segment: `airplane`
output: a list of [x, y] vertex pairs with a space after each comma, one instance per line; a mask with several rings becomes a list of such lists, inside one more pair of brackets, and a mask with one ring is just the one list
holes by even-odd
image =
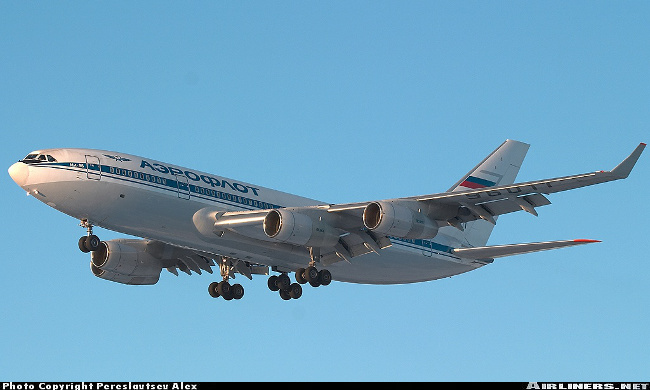
[[[627, 178], [646, 146], [641, 142], [629, 156], [611, 170], [533, 181], [514, 183], [530, 144], [508, 139], [445, 192], [416, 196], [341, 204], [332, 204], [130, 154], [94, 149], [66, 148], [35, 150], [9, 168], [10, 177], [30, 195], [49, 206], [78, 220], [87, 233], [78, 240], [78, 248], [91, 256], [90, 268], [93, 274], [102, 279], [129, 285], [151, 285], [157, 283], [164, 268], [174, 275], [209, 272], [217, 265], [222, 279], [207, 286], [210, 297], [240, 300], [244, 294], [243, 285], [229, 283], [238, 273], [252, 280], [253, 275], [268, 275], [267, 286], [285, 300], [301, 298], [304, 283], [315, 287], [328, 285], [333, 281], [367, 284], [401, 284], [429, 281], [461, 274], [484, 266], [501, 257], [599, 242], [595, 240], [580, 239], [487, 246], [487, 242], [499, 216], [520, 210], [538, 216], [537, 208], [551, 204], [546, 196], [556, 192]], [[92, 232], [95, 226], [138, 237], [102, 241]], [[295, 282], [291, 282], [290, 273], [294, 273]]]

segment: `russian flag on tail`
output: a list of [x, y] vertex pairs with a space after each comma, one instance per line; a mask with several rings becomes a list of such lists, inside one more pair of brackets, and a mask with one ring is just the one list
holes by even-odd
[[468, 176], [459, 186], [473, 189], [477, 189], [494, 186], [496, 183], [488, 180], [479, 178], [474, 176]]

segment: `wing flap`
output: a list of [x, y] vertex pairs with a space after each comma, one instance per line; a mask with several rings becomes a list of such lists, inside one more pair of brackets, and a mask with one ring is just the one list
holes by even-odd
[[538, 215], [534, 208], [551, 204], [551, 202], [544, 196], [540, 194], [532, 194], [520, 197], [511, 197], [483, 203], [480, 204], [483, 208], [488, 209], [491, 215], [496, 216], [510, 213], [523, 210], [536, 216]]
[[592, 240], [578, 239], [576, 240], [570, 240], [543, 242], [516, 244], [501, 245], [469, 248], [461, 248], [453, 249], [451, 253], [463, 258], [479, 260], [486, 259], [490, 259], [540, 251], [599, 242], [598, 240]]

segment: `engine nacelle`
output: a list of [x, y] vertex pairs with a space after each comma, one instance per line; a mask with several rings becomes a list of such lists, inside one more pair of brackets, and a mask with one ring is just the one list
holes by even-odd
[[419, 210], [415, 210], [399, 203], [389, 202], [372, 202], [365, 207], [363, 214], [363, 223], [369, 230], [386, 235], [400, 238], [419, 239], [429, 239], [436, 236], [439, 228], [436, 222], [432, 220]]
[[269, 212], [264, 219], [263, 224], [263, 228], [264, 232], [268, 237], [281, 242], [312, 247], [332, 247], [339, 242], [339, 233], [336, 229], [319, 219], [313, 218], [307, 215], [295, 212], [285, 209], [274, 209]]
[[91, 269], [93, 273], [100, 278], [126, 284], [154, 284], [158, 281], [162, 268], [161, 262], [146, 251], [147, 241], [141, 240], [133, 240], [120, 239], [101, 242], [100, 249], [91, 253]]
[[130, 285], [152, 285], [157, 283], [159, 279], [160, 274], [153, 276], [148, 277], [136, 276], [132, 276], [124, 275], [108, 271], [103, 270], [95, 266], [91, 260], [90, 266], [92, 273], [99, 278], [120, 283]]

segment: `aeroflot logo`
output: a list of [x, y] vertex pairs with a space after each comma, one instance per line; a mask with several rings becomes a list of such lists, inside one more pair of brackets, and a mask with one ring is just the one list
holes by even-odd
[[152, 164], [142, 159], [141, 168], [150, 168], [151, 170], [166, 174], [170, 174], [180, 176], [184, 176], [191, 180], [196, 182], [201, 181], [214, 187], [226, 188], [226, 186], [241, 193], [248, 193], [250, 190], [255, 196], [259, 196], [258, 191], [260, 189], [235, 182], [231, 183], [222, 179], [221, 180], [205, 175], [199, 175], [191, 171], [184, 171], [170, 166], [166, 166], [156, 163]]
[[104, 154], [104, 156], [108, 157], [115, 160], [119, 162], [126, 162], [131, 161], [130, 159], [122, 157], [117, 155], [113, 156], [113, 155]]

